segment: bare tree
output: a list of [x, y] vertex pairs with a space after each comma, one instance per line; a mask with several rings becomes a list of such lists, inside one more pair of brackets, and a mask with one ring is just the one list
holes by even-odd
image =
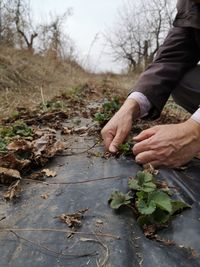
[[51, 15], [50, 18], [50, 22], [47, 23], [40, 26], [40, 34], [39, 42], [40, 50], [44, 53], [49, 55], [55, 59], [66, 59], [66, 57], [71, 57], [74, 52], [74, 44], [70, 37], [67, 34], [64, 29], [65, 24], [68, 18], [68, 17], [72, 15], [72, 10], [69, 8], [67, 11], [60, 15]]
[[56, 59], [76, 61], [77, 57], [75, 54], [75, 44], [65, 30], [67, 20], [72, 14], [71, 8], [62, 14], [58, 15], [50, 15], [49, 23], [43, 23], [40, 25], [36, 25], [33, 20], [29, 0], [0, 0], [0, 45], [8, 45], [13, 47], [22, 49], [26, 48], [31, 52], [39, 52], [46, 55], [47, 54]]
[[118, 22], [114, 30], [109, 30], [109, 33], [106, 34], [106, 39], [112, 51], [115, 60], [122, 61], [126, 63], [130, 71], [137, 69], [141, 69], [146, 68], [148, 64], [152, 61], [155, 55], [169, 28], [172, 24], [173, 19], [175, 12], [175, 6], [171, 0], [142, 0], [138, 3], [134, 3], [133, 1], [126, 1], [123, 7], [119, 13]]
[[30, 52], [33, 52], [34, 48], [33, 50], [34, 41], [38, 35], [37, 31], [36, 30], [33, 25], [31, 17], [31, 12], [29, 0], [4, 0], [4, 22], [7, 26], [7, 32], [12, 31], [15, 36], [15, 45], [19, 46], [22, 48], [26, 47]]
[[8, 46], [14, 46], [14, 35], [13, 19], [10, 15], [7, 8], [8, 4], [7, 6], [8, 2], [5, 0], [0, 0], [0, 45], [4, 45], [5, 44]]

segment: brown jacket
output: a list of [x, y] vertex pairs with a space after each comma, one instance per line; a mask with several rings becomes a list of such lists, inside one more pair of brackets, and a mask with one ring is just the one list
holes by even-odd
[[195, 66], [196, 66], [200, 58], [200, 5], [191, 0], [179, 0], [177, 6], [178, 12], [174, 22], [174, 27], [169, 32], [167, 37], [158, 52], [154, 61], [140, 77], [134, 87], [134, 91], [142, 92], [150, 101], [153, 107], [150, 113], [150, 117], [154, 118], [158, 117], [170, 95], [172, 91], [177, 85], [186, 72]]

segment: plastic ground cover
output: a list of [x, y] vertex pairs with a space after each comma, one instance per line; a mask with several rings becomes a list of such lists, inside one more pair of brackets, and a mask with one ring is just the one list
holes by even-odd
[[[57, 157], [47, 167], [56, 171], [58, 176], [46, 180], [49, 185], [40, 183], [24, 182], [23, 191], [20, 198], [13, 202], [0, 201], [0, 217], [7, 217], [0, 222], [0, 267], [23, 267], [60, 267], [64, 266], [81, 267], [107, 266], [112, 267], [131, 267], [135, 266], [154, 267], [158, 266], [165, 267], [188, 266], [196, 267], [200, 265], [200, 164], [198, 160], [192, 162], [186, 170], [180, 171], [162, 169], [158, 177], [167, 181], [169, 185], [178, 188], [178, 196], [193, 206], [176, 217], [169, 227], [160, 231], [159, 236], [167, 240], [173, 240], [175, 244], [169, 245], [146, 238], [138, 225], [131, 211], [115, 212], [109, 208], [107, 201], [112, 191], [116, 189], [127, 193], [127, 181], [129, 176], [134, 176], [141, 167], [134, 163], [132, 158], [123, 157], [106, 159], [85, 153], [80, 154], [80, 150], [74, 150], [76, 154], [69, 156]], [[68, 238], [66, 233], [53, 231], [45, 231], [41, 229], [51, 229], [70, 230], [67, 226], [54, 217], [64, 213], [71, 213], [84, 208], [90, 209], [85, 214], [80, 232], [75, 234], [72, 238]], [[71, 143], [72, 147], [88, 147], [94, 143], [93, 137], [76, 137]], [[16, 231], [17, 236], [13, 232], [3, 231], [6, 229], [35, 229], [35, 231]], [[40, 197], [45, 194], [49, 195], [47, 199]], [[92, 149], [95, 151], [104, 149], [100, 147]]]

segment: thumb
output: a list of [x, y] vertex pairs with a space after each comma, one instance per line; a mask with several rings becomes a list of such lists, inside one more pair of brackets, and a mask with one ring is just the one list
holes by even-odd
[[138, 135], [133, 138], [134, 141], [139, 142], [149, 138], [154, 135], [156, 131], [154, 130], [156, 129], [151, 128], [143, 131]]
[[116, 153], [118, 150], [119, 144], [120, 146], [123, 142], [125, 138], [120, 134], [116, 134], [116, 135], [111, 143], [109, 147], [109, 151], [112, 153]]

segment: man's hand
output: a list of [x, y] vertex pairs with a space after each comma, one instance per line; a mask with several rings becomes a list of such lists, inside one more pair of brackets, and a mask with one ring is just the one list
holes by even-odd
[[138, 104], [135, 100], [131, 99], [127, 99], [124, 103], [123, 105], [120, 109], [112, 118], [101, 131], [102, 137], [104, 141], [105, 148], [112, 153], [116, 153], [120, 144], [122, 144], [128, 135], [132, 127], [132, 125], [133, 119], [138, 117], [139, 115], [140, 109]]
[[162, 166], [174, 167], [179, 167], [190, 161], [200, 150], [200, 124], [191, 119], [190, 119], [183, 123], [167, 125], [156, 126], [142, 132], [133, 139], [138, 142], [133, 148], [133, 152], [136, 156], [136, 162], [143, 165], [149, 163], [155, 167]]

